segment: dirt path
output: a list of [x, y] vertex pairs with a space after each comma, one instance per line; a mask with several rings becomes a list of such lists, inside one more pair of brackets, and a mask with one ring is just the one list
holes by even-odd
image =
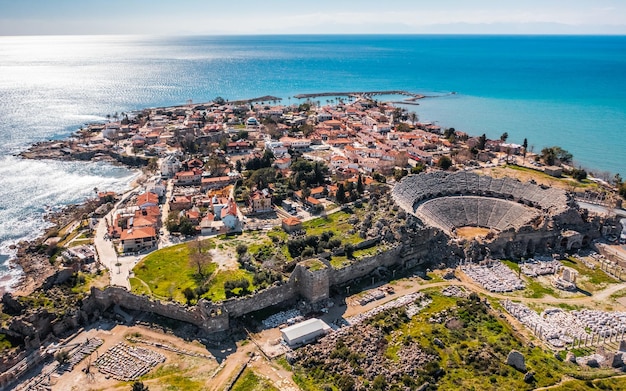
[[228, 356], [220, 365], [217, 372], [214, 375], [207, 383], [208, 390], [215, 391], [222, 391], [228, 383], [236, 374], [243, 364], [248, 361], [250, 354], [255, 351], [256, 347], [251, 342], [243, 347], [239, 347], [236, 351]]
[[277, 388], [282, 391], [298, 391], [300, 389], [292, 379], [292, 372], [286, 370], [270, 362], [262, 356], [258, 356], [250, 362], [249, 367], [256, 373], [266, 378]]

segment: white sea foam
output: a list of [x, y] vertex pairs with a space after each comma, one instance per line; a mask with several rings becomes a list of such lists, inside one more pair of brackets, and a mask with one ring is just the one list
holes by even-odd
[[19, 271], [8, 267], [5, 262], [16, 254], [10, 247], [22, 240], [29, 240], [41, 235], [47, 226], [44, 218], [45, 214], [64, 205], [81, 202], [88, 198], [95, 196], [94, 188], [121, 192], [128, 187], [136, 173], [125, 168], [113, 166], [107, 163], [43, 161], [26, 160], [11, 156], [0, 156], [0, 223], [0, 277], [12, 274], [11, 281], [14, 281]]

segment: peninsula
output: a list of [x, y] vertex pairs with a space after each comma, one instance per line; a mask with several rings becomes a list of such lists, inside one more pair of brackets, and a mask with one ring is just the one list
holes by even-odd
[[[417, 114], [390, 103], [373, 100], [374, 95], [405, 95], [414, 100], [424, 97], [404, 91], [303, 94], [301, 103], [285, 105], [275, 96], [232, 102], [219, 98], [207, 103], [147, 109], [123, 115], [105, 123], [87, 125], [68, 139], [39, 143], [21, 154], [28, 159], [109, 160], [144, 171], [133, 189], [122, 195], [97, 188], [97, 198], [57, 215], [57, 225], [34, 243], [21, 244], [18, 260], [25, 268], [36, 261], [41, 268], [29, 289], [2, 296], [0, 389], [68, 389], [79, 383], [86, 389], [113, 389], [139, 382], [157, 390], [184, 385], [185, 389], [230, 389], [258, 383], [269, 389], [496, 389], [511, 385], [524, 390], [553, 385], [622, 387], [625, 358], [626, 265], [621, 200], [626, 190], [620, 178], [594, 178], [590, 172], [571, 166], [572, 155], [556, 146], [532, 154], [527, 143], [511, 144], [505, 132], [497, 141], [419, 121]], [[309, 99], [334, 96], [324, 102]]]

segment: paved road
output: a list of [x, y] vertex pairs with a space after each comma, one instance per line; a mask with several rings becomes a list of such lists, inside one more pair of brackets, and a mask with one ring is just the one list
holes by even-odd
[[98, 255], [100, 263], [109, 270], [110, 278], [110, 284], [116, 286], [121, 286], [130, 290], [130, 284], [128, 280], [129, 274], [136, 263], [136, 257], [118, 257], [112, 241], [104, 239], [107, 232], [107, 227], [106, 220], [112, 221], [112, 217], [120, 204], [130, 196], [136, 190], [134, 189], [123, 195], [121, 199], [109, 213], [99, 221], [96, 231], [94, 242]]

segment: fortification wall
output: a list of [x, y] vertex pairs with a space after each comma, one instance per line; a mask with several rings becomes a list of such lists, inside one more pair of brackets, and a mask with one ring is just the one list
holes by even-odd
[[182, 321], [193, 324], [203, 329], [208, 332], [216, 332], [225, 330], [229, 328], [228, 315], [223, 311], [221, 306], [214, 305], [202, 300], [195, 306], [189, 308], [177, 303], [156, 301], [144, 296], [139, 296], [127, 291], [125, 288], [117, 287], [108, 287], [104, 290], [92, 288], [92, 298], [100, 308], [107, 308], [114, 304], [116, 304], [128, 309], [147, 312]]
[[299, 291], [297, 282], [299, 274], [298, 267], [296, 267], [289, 280], [281, 285], [273, 286], [258, 292], [251, 296], [233, 299], [228, 300], [222, 303], [222, 306], [230, 316], [236, 317], [265, 308], [294, 300], [297, 298]]
[[397, 246], [387, 251], [371, 256], [359, 259], [359, 261], [340, 269], [333, 269], [329, 276], [330, 281], [330, 285], [340, 285], [354, 279], [363, 277], [374, 271], [377, 268], [381, 266], [388, 267], [393, 265], [402, 263], [402, 258], [399, 256], [402, 250], [401, 246]]

